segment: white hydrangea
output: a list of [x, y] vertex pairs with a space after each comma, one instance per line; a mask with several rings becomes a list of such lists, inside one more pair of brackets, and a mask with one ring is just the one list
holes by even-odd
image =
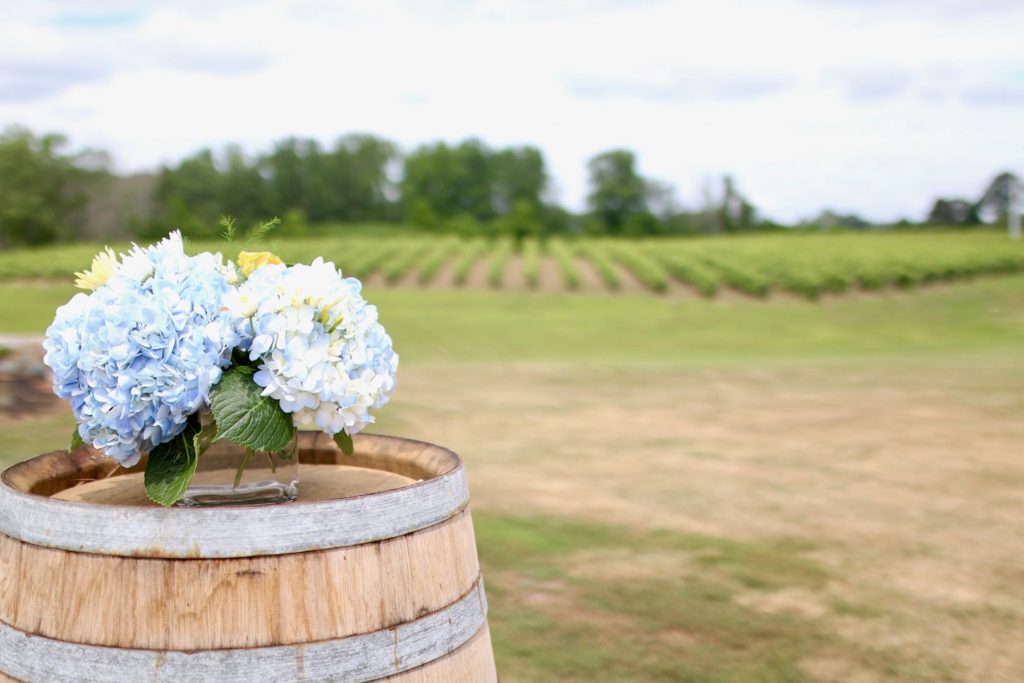
[[296, 426], [314, 425], [332, 435], [342, 430], [354, 435], [374, 420], [369, 411], [385, 404], [394, 389], [399, 356], [393, 351], [391, 340], [378, 320], [376, 307], [368, 304], [361, 295], [361, 284], [356, 278], [344, 278], [334, 264], [318, 258], [309, 265], [286, 266], [274, 264], [261, 266], [231, 294], [228, 304], [231, 313], [241, 318], [242, 349], [248, 351], [250, 360], [260, 362], [253, 379], [264, 388], [263, 395], [276, 398], [285, 412], [291, 413]]

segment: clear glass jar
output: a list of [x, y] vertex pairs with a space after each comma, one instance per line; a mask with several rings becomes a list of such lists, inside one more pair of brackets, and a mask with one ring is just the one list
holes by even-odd
[[[208, 506], [262, 504], [280, 503], [295, 500], [299, 494], [297, 430], [296, 434], [283, 450], [272, 452], [256, 452], [224, 440], [213, 443], [202, 443], [203, 450], [198, 460], [196, 472], [179, 504], [183, 506]], [[212, 425], [212, 415], [203, 410], [199, 416], [204, 425]]]

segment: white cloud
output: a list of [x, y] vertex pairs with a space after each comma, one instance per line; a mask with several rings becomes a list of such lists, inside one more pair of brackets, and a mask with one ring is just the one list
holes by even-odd
[[676, 71], [667, 80], [651, 81], [642, 78], [634, 79], [570, 78], [565, 82], [570, 93], [582, 97], [603, 98], [614, 97], [630, 97], [662, 103], [680, 103], [706, 99], [745, 100], [782, 92], [795, 84], [796, 78], [782, 74], [756, 74], [719, 71], [712, 68], [707, 70], [693, 69]]
[[962, 95], [965, 102], [983, 106], [1007, 106], [1019, 109], [1024, 108], [1024, 82], [1006, 82], [995, 81], [991, 82], [982, 82], [970, 85], [964, 88]]
[[826, 71], [825, 80], [827, 84], [836, 83], [850, 100], [857, 102], [867, 102], [906, 95], [917, 79], [916, 74], [900, 66], [888, 65], [860, 65], [851, 67], [838, 67]]
[[877, 17], [879, 12], [889, 15], [910, 15], [918, 19], [942, 21], [951, 18], [959, 18], [1002, 14], [1008, 11], [1021, 9], [1018, 0], [811, 0], [819, 4], [850, 8], [867, 14], [872, 13]]
[[452, 0], [427, 6], [407, 0], [338, 3], [274, 0], [247, 3], [159, 2], [140, 15], [137, 3], [103, 0], [88, 7], [71, 1], [21, 4], [0, 26], [0, 121], [66, 132], [78, 143], [107, 147], [126, 171], [153, 166], [207, 146], [236, 140], [252, 151], [291, 133], [329, 139], [354, 130], [383, 134], [408, 147], [438, 138], [452, 140], [477, 135], [493, 145], [534, 143], [545, 150], [563, 202], [580, 209], [586, 193], [586, 158], [613, 145], [636, 149], [644, 172], [677, 185], [684, 203], [695, 204], [704, 178], [729, 171], [758, 206], [776, 218], [789, 220], [829, 206], [883, 219], [922, 214], [935, 193], [969, 194], [990, 175], [1018, 161], [1024, 70], [1016, 28], [1023, 16], [1015, 4], [997, 2], [924, 4], [812, 0], [690, 2], [578, 0], [562, 3]]

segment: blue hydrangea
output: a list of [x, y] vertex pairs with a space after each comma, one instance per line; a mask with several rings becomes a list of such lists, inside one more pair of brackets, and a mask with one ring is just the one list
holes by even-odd
[[55, 394], [70, 402], [81, 438], [125, 466], [136, 464], [143, 452], [171, 439], [183, 430], [190, 415], [207, 403], [210, 387], [218, 382], [239, 339], [236, 330], [238, 323], [223, 305], [232, 288], [227, 279], [231, 273], [217, 254], [185, 255], [180, 234], [172, 233], [165, 241], [146, 249], [136, 247], [115, 266], [111, 275], [91, 294], [78, 294], [58, 310], [44, 342], [46, 364], [53, 370]]

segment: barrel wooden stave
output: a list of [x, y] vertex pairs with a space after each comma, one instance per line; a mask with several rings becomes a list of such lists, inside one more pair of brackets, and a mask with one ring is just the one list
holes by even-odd
[[[0, 534], [0, 628], [27, 643], [63, 645], [122, 649], [137, 661], [164, 661], [164, 653], [195, 652], [197, 658], [216, 663], [221, 652], [244, 659], [250, 652], [289, 674], [280, 680], [331, 680], [330, 672], [291, 670], [298, 653], [376, 652], [377, 660], [349, 666], [344, 680], [487, 682], [496, 680], [470, 511], [457, 508], [444, 521], [402, 530], [415, 518], [402, 514], [392, 529], [382, 520], [381, 540], [306, 551], [253, 556], [163, 557], [130, 557], [118, 549], [95, 554], [70, 547], [47, 547]], [[300, 435], [301, 462], [378, 468], [421, 482], [396, 491], [400, 494], [421, 487], [436, 498], [465, 486], [460, 459], [448, 450], [428, 444], [380, 436], [358, 436], [354, 457], [341, 456], [332, 440], [322, 435]], [[37, 496], [51, 496], [73, 485], [110, 476], [113, 467], [87, 448], [74, 453], [49, 454], [7, 470], [0, 486]], [[72, 657], [68, 672], [30, 675], [40, 680], [88, 680], [88, 662]], [[194, 680], [244, 680], [204, 670]], [[359, 505], [374, 511], [375, 496], [397, 493], [359, 495]], [[309, 665], [329, 668], [338, 655], [308, 661]], [[82, 503], [54, 502], [62, 513], [81, 509]], [[125, 519], [130, 519], [136, 506], [120, 507]], [[464, 492], [449, 499], [464, 506]], [[257, 525], [261, 508], [250, 508]], [[23, 528], [10, 525], [17, 537]], [[49, 537], [45, 528], [35, 537]], [[363, 669], [374, 675], [360, 678]], [[394, 662], [389, 661], [393, 640]]]
[[471, 517], [465, 510], [455, 518], [421, 531], [380, 542], [318, 552], [219, 560], [178, 560], [140, 559], [67, 552], [24, 543], [0, 535], [0, 621], [26, 632], [83, 644], [154, 649], [196, 649], [270, 646], [332, 639], [385, 628], [412, 620], [448, 605], [469, 590], [480, 576]]

